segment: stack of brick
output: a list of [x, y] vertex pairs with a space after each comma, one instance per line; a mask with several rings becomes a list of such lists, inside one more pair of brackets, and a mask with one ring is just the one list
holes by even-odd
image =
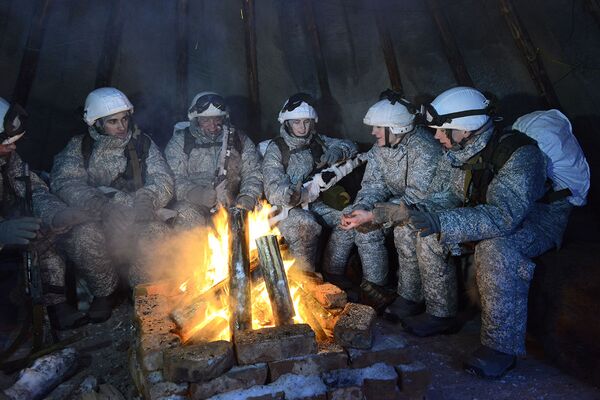
[[130, 352], [130, 364], [131, 374], [140, 394], [146, 399], [286, 399], [413, 399], [422, 398], [429, 382], [429, 373], [423, 364], [412, 363], [407, 354], [407, 344], [401, 335], [383, 335], [372, 330], [376, 314], [372, 308], [358, 304], [348, 303], [344, 293], [333, 285], [316, 283], [308, 292], [322, 306], [337, 317], [334, 322], [329, 321], [332, 336], [325, 341], [317, 341], [315, 334], [308, 324], [299, 324], [265, 328], [237, 333], [234, 341], [182, 344], [169, 315], [174, 291], [156, 289], [150, 285], [135, 292], [134, 317], [136, 332]]

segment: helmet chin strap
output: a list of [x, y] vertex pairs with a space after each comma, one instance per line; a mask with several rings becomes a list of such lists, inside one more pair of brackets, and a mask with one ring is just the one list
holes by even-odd
[[489, 129], [489, 127], [493, 125], [493, 119], [489, 119], [485, 124], [475, 131], [472, 131], [471, 135], [462, 139], [457, 143], [453, 138], [452, 133], [455, 129], [446, 129], [446, 135], [452, 145], [450, 150], [455, 151], [463, 150], [467, 144], [473, 140], [479, 135]]

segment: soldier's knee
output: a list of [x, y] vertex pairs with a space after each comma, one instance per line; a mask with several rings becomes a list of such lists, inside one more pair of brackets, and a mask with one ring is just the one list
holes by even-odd
[[507, 274], [512, 275], [516, 275], [516, 263], [509, 260], [516, 258], [511, 256], [516, 250], [511, 249], [509, 241], [502, 237], [494, 238], [482, 241], [477, 244], [475, 248], [475, 263], [477, 267], [477, 276], [481, 279], [486, 279], [489, 277], [496, 277], [496, 279], [506, 276]]

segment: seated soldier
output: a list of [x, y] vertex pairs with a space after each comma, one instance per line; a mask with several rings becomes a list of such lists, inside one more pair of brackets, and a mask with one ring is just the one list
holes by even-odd
[[253, 210], [262, 194], [262, 175], [260, 169], [260, 156], [252, 140], [242, 132], [231, 125], [229, 119], [229, 111], [222, 96], [212, 92], [201, 92], [195, 96], [188, 111], [189, 122], [180, 122], [175, 125], [174, 133], [165, 150], [166, 158], [175, 176], [175, 194], [177, 201], [174, 208], [178, 213], [175, 224], [183, 229], [207, 224], [217, 206], [227, 207], [236, 206], [249, 210]]
[[[361, 302], [372, 306], [381, 313], [396, 297], [382, 287], [387, 284], [388, 270], [388, 257], [385, 241], [384, 229], [380, 226], [366, 228], [374, 219], [372, 210], [376, 203], [385, 201], [402, 202], [409, 205], [417, 203], [423, 198], [433, 176], [441, 150], [431, 133], [422, 127], [415, 126], [415, 110], [413, 105], [409, 103], [398, 94], [389, 90], [381, 94], [381, 100], [373, 105], [368, 111], [364, 119], [365, 124], [373, 127], [371, 133], [378, 140], [368, 153], [367, 165], [360, 189], [353, 205], [345, 208], [340, 225], [334, 229], [327, 247], [338, 248], [336, 252], [326, 251], [326, 255], [334, 254], [338, 257], [323, 261], [328, 280], [334, 283], [341, 280], [348, 258], [351, 246], [356, 243], [362, 264], [363, 272], [363, 280], [361, 286]], [[399, 255], [399, 270], [398, 293], [415, 292], [414, 298], [420, 298], [421, 283], [417, 272], [410, 270], [417, 264], [413, 254], [405, 254], [403, 241], [396, 244]], [[402, 296], [397, 302], [403, 302]]]
[[313, 99], [308, 95], [300, 93], [290, 97], [285, 103], [279, 114], [278, 119], [281, 125], [280, 136], [272, 140], [269, 144], [264, 155], [263, 168], [265, 195], [270, 204], [283, 207], [291, 207], [288, 216], [280, 222], [278, 226], [289, 247], [290, 252], [296, 261], [294, 267], [309, 272], [315, 272], [317, 252], [323, 224], [329, 227], [337, 226], [340, 222], [341, 212], [318, 200], [319, 192], [303, 187], [303, 183], [318, 169], [330, 166], [356, 155], [357, 146], [349, 140], [336, 139], [317, 133], [315, 127], [318, 117], [313, 105]]
[[[481, 345], [464, 364], [466, 370], [483, 377], [498, 378], [516, 365], [516, 355], [524, 353], [528, 289], [535, 265], [530, 259], [560, 243], [572, 205], [563, 198], [551, 198], [550, 204], [538, 203], [547, 192], [546, 181], [545, 157], [535, 141], [524, 134], [516, 131], [503, 132], [495, 128], [490, 117], [489, 101], [477, 90], [466, 87], [457, 87], [444, 92], [425, 108], [425, 115], [430, 127], [436, 128], [436, 137], [446, 151], [434, 178], [429, 199], [423, 203], [419, 210], [403, 209], [396, 221], [409, 221], [409, 227], [420, 233], [417, 239], [417, 252], [423, 251], [423, 243], [449, 248], [467, 242], [475, 242], [475, 270], [482, 307]], [[453, 270], [442, 261], [445, 254], [440, 253], [437, 259], [420, 257], [419, 262], [427, 307], [427, 313], [404, 319], [405, 329], [419, 336], [426, 336], [453, 330], [456, 325], [453, 320], [456, 310], [456, 280]], [[461, 201], [464, 206], [442, 208], [434, 205], [436, 200], [451, 197]]]
[[94, 297], [88, 313], [91, 322], [100, 322], [109, 318], [118, 298], [116, 291], [119, 279], [118, 266], [126, 264], [129, 268], [129, 282], [132, 286], [149, 280], [148, 260], [143, 257], [149, 253], [143, 250], [144, 244], [166, 232], [167, 226], [157, 216], [155, 211], [165, 206], [172, 199], [173, 187], [173, 178], [166, 162], [157, 146], [131, 122], [133, 106], [124, 94], [115, 88], [99, 88], [90, 93], [85, 101], [84, 119], [89, 127], [87, 133], [73, 137], [67, 145], [55, 158], [51, 176], [51, 188], [65, 203], [83, 208], [95, 221], [74, 227], [62, 245], [66, 253], [86, 280]]
[[[0, 98], [0, 120], [4, 122], [0, 127], [0, 189], [2, 193], [2, 209], [0, 219], [0, 251], [4, 252], [12, 249], [21, 249], [34, 241], [37, 246], [32, 247], [37, 250], [37, 265], [41, 270], [44, 303], [47, 307], [50, 322], [55, 329], [71, 329], [86, 323], [86, 315], [65, 302], [65, 262], [56, 252], [54, 246], [55, 235], [64, 233], [71, 227], [89, 220], [84, 212], [75, 208], [68, 207], [54, 195], [50, 194], [47, 186], [35, 173], [31, 172], [16, 152], [16, 141], [24, 135], [26, 114], [19, 106], [10, 107], [6, 101]], [[33, 215], [27, 215], [31, 210], [26, 209], [32, 207]], [[27, 189], [30, 183], [32, 192]]]

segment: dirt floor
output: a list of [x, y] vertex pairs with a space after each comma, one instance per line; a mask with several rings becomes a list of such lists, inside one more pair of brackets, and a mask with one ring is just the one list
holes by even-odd
[[[530, 355], [520, 360], [516, 369], [512, 371], [501, 380], [491, 381], [482, 380], [463, 372], [461, 368], [461, 359], [478, 346], [479, 322], [477, 317], [472, 320], [457, 334], [423, 339], [405, 335], [410, 346], [409, 350], [413, 359], [423, 362], [432, 372], [432, 382], [425, 398], [435, 400], [470, 399], [600, 399], [600, 390], [570, 376], [541, 360], [541, 355], [536, 353], [534, 343], [528, 344]], [[138, 399], [129, 374], [127, 359], [132, 330], [131, 317], [132, 307], [128, 304], [122, 304], [115, 311], [110, 320], [102, 324], [90, 325], [77, 330], [87, 335], [73, 346], [80, 351], [80, 367], [76, 374], [56, 388], [46, 399], [69, 399], [86, 377], [93, 376], [100, 382], [110, 383], [128, 399]], [[402, 332], [401, 325], [378, 319], [376, 328], [384, 332]], [[0, 388], [7, 388], [17, 378], [16, 374], [8, 375], [0, 374]], [[65, 336], [73, 332], [64, 332]]]

